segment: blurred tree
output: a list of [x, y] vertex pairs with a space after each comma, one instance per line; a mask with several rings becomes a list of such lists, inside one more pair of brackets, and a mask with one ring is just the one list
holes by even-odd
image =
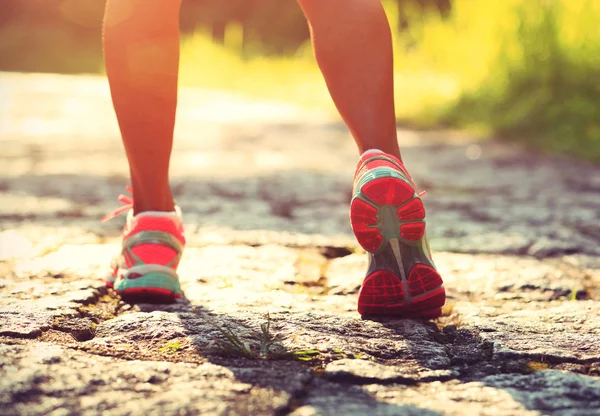
[[[73, 51], [68, 49], [88, 43], [92, 51], [98, 52], [103, 11], [105, 0], [0, 0], [0, 34], [3, 38], [0, 44], [0, 69], [19, 69], [19, 55], [30, 56], [24, 60], [30, 66], [35, 54], [54, 39], [63, 45], [53, 45], [53, 51], [69, 56]], [[215, 41], [223, 43], [227, 25], [240, 25], [243, 33], [243, 50], [245, 54], [279, 54], [292, 53], [309, 38], [309, 29], [295, 0], [183, 0], [181, 16], [181, 25], [183, 33], [188, 33], [198, 30], [204, 30], [211, 34]], [[399, 30], [405, 30], [409, 24], [408, 18], [402, 11], [410, 6], [422, 11], [436, 9], [446, 14], [451, 8], [451, 0], [388, 0], [397, 1], [400, 6]], [[35, 70], [35, 68], [21, 68], [25, 70]]]
[[397, 30], [401, 32], [409, 28], [410, 20], [407, 11], [408, 8], [416, 6], [422, 15], [429, 10], [436, 10], [443, 16], [447, 16], [451, 9], [451, 0], [395, 0], [398, 4], [399, 15], [398, 18], [398, 25]]
[[[182, 29], [188, 33], [200, 28], [209, 31], [217, 42], [223, 42], [226, 28], [228, 24], [239, 24], [243, 29], [245, 51], [249, 48], [256, 52], [277, 54], [293, 52], [309, 38], [309, 30], [300, 9], [295, 1], [267, 0], [184, 0], [182, 8], [181, 21]], [[421, 13], [431, 10], [438, 10], [443, 16], [451, 10], [451, 0], [392, 0], [398, 2], [400, 13], [398, 30], [406, 30], [409, 25], [408, 15], [404, 11], [409, 7], [418, 9]]]
[[226, 26], [236, 24], [242, 27], [244, 51], [250, 50], [263, 53], [287, 53], [295, 50], [309, 38], [308, 28], [299, 7], [295, 1], [282, 2], [278, 0], [229, 0], [225, 2], [221, 0], [184, 0], [181, 16], [181, 26], [183, 31], [190, 32], [201, 28], [211, 33], [214, 40], [221, 43], [224, 41]]

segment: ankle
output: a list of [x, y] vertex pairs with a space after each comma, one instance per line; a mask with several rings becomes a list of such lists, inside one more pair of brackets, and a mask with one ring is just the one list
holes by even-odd
[[134, 215], [144, 212], [150, 211], [159, 212], [171, 212], [175, 211], [175, 204], [170, 189], [168, 189], [162, 192], [144, 192], [144, 190], [134, 190], [134, 200], [133, 209]]
[[379, 148], [367, 148], [362, 151], [362, 152], [359, 158], [361, 159], [366, 156], [367, 156], [372, 153], [377, 153], [382, 152], [388, 155], [392, 156], [396, 158], [402, 163], [404, 163], [403, 162], [399, 149], [392, 149], [389, 151]]
[[167, 200], [142, 200], [138, 201], [137, 197], [135, 198], [133, 207], [134, 215], [144, 212], [150, 211], [159, 212], [175, 212], [175, 205], [173, 199]]
[[175, 211], [175, 206], [171, 190], [169, 184], [168, 179], [151, 177], [145, 177], [141, 181], [134, 175], [132, 175], [132, 183], [133, 209], [134, 215], [147, 211], [164, 212], [171, 212]]

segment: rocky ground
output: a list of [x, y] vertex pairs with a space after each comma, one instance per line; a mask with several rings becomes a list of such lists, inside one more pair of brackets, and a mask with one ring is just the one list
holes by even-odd
[[0, 402], [2, 415], [71, 415], [82, 414], [183, 415], [206, 414], [233, 415], [600, 415], [600, 168], [563, 158], [537, 155], [505, 143], [479, 142], [460, 134], [399, 131], [405, 159], [420, 187], [427, 190], [428, 235], [449, 296], [443, 317], [433, 322], [394, 319], [364, 320], [355, 312], [357, 293], [367, 263], [364, 255], [351, 237], [347, 213], [356, 154], [352, 141], [343, 126], [287, 104], [257, 103], [218, 92], [182, 90], [171, 175], [176, 199], [183, 210], [189, 242], [180, 273], [186, 299], [171, 305], [127, 304], [101, 282], [111, 257], [117, 252], [123, 217], [102, 225], [98, 219], [118, 205], [116, 197], [127, 183], [127, 170], [104, 78], [0, 74], [0, 218]]

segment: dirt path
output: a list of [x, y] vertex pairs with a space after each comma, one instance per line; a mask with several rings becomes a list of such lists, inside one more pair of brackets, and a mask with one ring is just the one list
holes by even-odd
[[[216, 92], [183, 90], [181, 97], [171, 175], [177, 202], [182, 207], [189, 241], [180, 272], [186, 300], [172, 305], [128, 305], [105, 288], [101, 279], [118, 247], [123, 218], [101, 225], [97, 219], [117, 206], [116, 196], [124, 190], [127, 171], [104, 78], [0, 74], [0, 259], [0, 413], [8, 415], [132, 414], [137, 415], [251, 414], [342, 415], [600, 415], [600, 168], [571, 160], [530, 154], [515, 146], [492, 142], [479, 143], [457, 134], [400, 131], [405, 159], [420, 187], [427, 190], [428, 234], [450, 298], [443, 317], [433, 323], [408, 320], [362, 320], [355, 311], [356, 298], [366, 265], [366, 258], [353, 240], [348, 223], [348, 204], [356, 155], [352, 141], [343, 127], [290, 105], [259, 103]], [[267, 322], [272, 345], [263, 340]]]

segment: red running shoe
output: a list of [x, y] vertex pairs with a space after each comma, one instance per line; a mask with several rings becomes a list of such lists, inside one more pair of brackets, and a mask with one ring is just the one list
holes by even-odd
[[370, 150], [362, 154], [355, 174], [353, 196], [350, 209], [350, 218], [353, 231], [359, 243], [369, 254], [369, 264], [367, 273], [359, 294], [358, 311], [362, 316], [381, 315], [414, 318], [433, 319], [441, 316], [441, 309], [445, 302], [445, 291], [442, 280], [434, 265], [425, 233], [425, 210], [416, 186], [402, 163], [395, 157], [378, 150]]
[[[121, 253], [112, 260], [111, 271], [106, 283], [124, 298], [133, 301], [140, 301], [156, 303], [170, 302], [177, 298], [183, 297], [177, 273], [177, 269], [185, 244], [185, 240], [181, 212], [176, 206], [176, 212], [143, 212], [133, 216], [133, 198], [121, 194], [119, 198], [125, 205], [102, 219], [106, 221], [121, 213], [128, 211], [126, 224], [122, 234], [122, 244]], [[132, 192], [129, 186], [127, 191]]]

